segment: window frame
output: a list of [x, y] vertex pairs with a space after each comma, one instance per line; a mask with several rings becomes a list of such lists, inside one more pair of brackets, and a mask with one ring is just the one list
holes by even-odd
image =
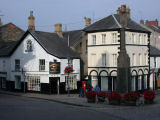
[[46, 64], [45, 61], [46, 63], [45, 59], [39, 59], [39, 71], [45, 71], [45, 66]]

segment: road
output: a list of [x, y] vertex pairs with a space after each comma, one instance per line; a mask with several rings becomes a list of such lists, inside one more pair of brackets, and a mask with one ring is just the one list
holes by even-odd
[[30, 98], [17, 96], [8, 95], [0, 94], [0, 120], [125, 120], [117, 116], [116, 118], [115, 116], [108, 113], [102, 112], [102, 110], [90, 109], [83, 107], [79, 107], [68, 105], [58, 103], [50, 101], [37, 99]]

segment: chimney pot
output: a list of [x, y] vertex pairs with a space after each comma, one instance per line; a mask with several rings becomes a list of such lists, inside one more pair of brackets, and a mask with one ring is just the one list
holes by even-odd
[[62, 24], [55, 24], [55, 33], [62, 37]]
[[28, 18], [28, 30], [36, 31], [35, 30], [35, 17], [33, 15], [33, 11], [30, 11], [30, 16]]
[[85, 25], [86, 27], [90, 25], [91, 23], [91, 18], [84, 17], [86, 18], [84, 18], [85, 20]]

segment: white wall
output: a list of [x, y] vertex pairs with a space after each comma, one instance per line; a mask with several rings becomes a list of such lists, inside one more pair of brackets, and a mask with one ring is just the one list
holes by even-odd
[[[23, 69], [25, 68], [26, 73], [27, 77], [29, 75], [33, 75], [40, 76], [40, 79], [42, 83], [49, 83], [49, 77], [56, 77], [60, 77], [60, 83], [65, 81], [65, 77], [61, 77], [59, 76], [65, 76], [64, 74], [64, 70], [67, 65], [68, 61], [67, 59], [60, 59], [51, 55], [47, 53], [35, 39], [29, 34], [22, 42], [15, 51], [10, 58], [0, 58], [0, 70], [1, 72], [1, 68], [3, 59], [6, 59], [7, 63], [6, 64], [8, 65], [6, 69], [8, 73], [8, 80], [10, 80], [14, 81], [15, 79], [15, 75], [17, 75], [21, 76], [21, 80], [24, 81], [24, 80], [23, 76], [21, 72], [15, 72], [15, 59], [20, 59], [20, 64], [22, 70], [23, 67]], [[54, 62], [52, 61], [57, 60], [57, 62], [60, 62], [60, 74], [49, 74], [49, 62]], [[77, 74], [77, 80], [80, 80], [80, 61], [79, 59], [75, 59], [74, 58], [73, 63], [74, 74]], [[45, 59], [45, 71], [43, 72], [39, 72], [39, 59]], [[26, 44], [27, 40], [31, 40], [33, 45], [32, 44], [33, 50], [32, 52], [26, 52]]]

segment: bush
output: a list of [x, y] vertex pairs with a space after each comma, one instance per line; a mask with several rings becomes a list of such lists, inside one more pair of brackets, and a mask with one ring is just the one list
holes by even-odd
[[147, 91], [149, 90], [145, 91], [144, 91], [143, 95], [144, 93], [144, 99], [151, 100], [153, 100], [155, 97], [155, 93], [152, 91]]
[[110, 100], [119, 100], [120, 102], [121, 98], [121, 95], [116, 91], [112, 91], [114, 92], [109, 93], [108, 98]]
[[140, 94], [138, 92], [134, 91], [135, 92], [126, 93], [124, 94], [123, 99], [126, 101], [135, 101], [140, 98]]
[[90, 91], [86, 93], [86, 98], [89, 99], [95, 99], [96, 93], [95, 91]]

